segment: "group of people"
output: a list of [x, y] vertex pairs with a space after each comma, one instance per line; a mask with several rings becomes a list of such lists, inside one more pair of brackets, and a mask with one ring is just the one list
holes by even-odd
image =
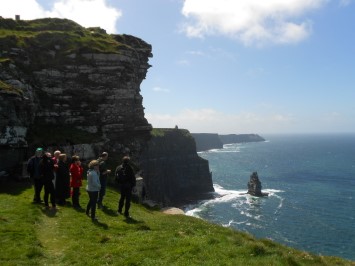
[[[46, 208], [49, 209], [49, 199], [53, 209], [57, 209], [57, 205], [65, 205], [67, 199], [71, 197], [73, 208], [82, 209], [79, 202], [80, 190], [83, 182], [83, 168], [79, 156], [73, 155], [69, 164], [67, 155], [58, 151], [54, 151], [53, 156], [48, 152], [44, 152], [42, 148], [37, 148], [34, 155], [28, 161], [27, 169], [34, 186], [34, 203], [41, 203], [41, 192], [44, 186], [44, 195], [43, 199]], [[97, 221], [96, 212], [96, 206], [103, 209], [103, 200], [106, 193], [107, 181], [111, 171], [107, 166], [108, 152], [103, 152], [97, 160], [92, 160], [88, 165], [86, 190], [90, 199], [86, 207], [86, 213], [93, 221]], [[124, 216], [129, 217], [129, 213], [132, 191], [136, 184], [135, 174], [132, 168], [129, 164], [130, 159], [128, 155], [122, 158], [123, 163], [116, 168], [115, 175], [121, 192], [121, 196], [118, 205], [118, 213], [121, 214], [124, 206]]]

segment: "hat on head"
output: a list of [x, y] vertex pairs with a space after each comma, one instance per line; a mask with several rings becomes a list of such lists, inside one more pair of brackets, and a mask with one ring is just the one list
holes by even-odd
[[43, 149], [39, 147], [35, 150], [38, 151], [43, 151]]

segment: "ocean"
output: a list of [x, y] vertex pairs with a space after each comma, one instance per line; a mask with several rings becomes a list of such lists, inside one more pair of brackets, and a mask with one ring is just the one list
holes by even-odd
[[[355, 261], [355, 134], [314, 135], [263, 135], [265, 142], [242, 143], [225, 145], [223, 149], [217, 149], [199, 153], [200, 156], [208, 160], [212, 174], [216, 197], [210, 200], [202, 201], [194, 205], [186, 206], [185, 213], [217, 224], [247, 232], [258, 238], [267, 238], [286, 245], [317, 254], [332, 256], [337, 256]], [[268, 192], [270, 196], [260, 198], [245, 194], [250, 176], [256, 170], [262, 185], [262, 192]]]

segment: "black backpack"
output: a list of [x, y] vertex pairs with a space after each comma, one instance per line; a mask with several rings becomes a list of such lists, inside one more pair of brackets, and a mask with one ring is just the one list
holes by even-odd
[[115, 177], [116, 183], [118, 183], [120, 185], [127, 181], [126, 168], [121, 165], [119, 166], [118, 166], [115, 172]]

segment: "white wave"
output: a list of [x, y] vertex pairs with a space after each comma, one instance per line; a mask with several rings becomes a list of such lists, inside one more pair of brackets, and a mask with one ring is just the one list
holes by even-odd
[[[252, 218], [253, 219], [261, 221], [262, 219], [262, 215], [254, 213], [253, 210], [257, 209], [267, 197], [263, 198], [257, 197], [247, 194], [247, 190], [228, 190], [217, 184], [214, 184], [215, 193], [215, 198], [203, 201], [198, 204], [185, 207], [185, 215], [201, 218], [199, 215], [202, 211], [207, 210], [211, 206], [218, 204], [232, 202], [231, 207], [237, 210], [240, 214], [248, 219]], [[265, 189], [264, 192], [269, 193], [269, 196], [278, 198], [280, 202], [275, 212], [276, 213], [282, 208], [284, 199], [276, 193], [281, 193], [285, 191], [273, 189]], [[230, 226], [233, 221], [229, 221], [226, 226]]]

